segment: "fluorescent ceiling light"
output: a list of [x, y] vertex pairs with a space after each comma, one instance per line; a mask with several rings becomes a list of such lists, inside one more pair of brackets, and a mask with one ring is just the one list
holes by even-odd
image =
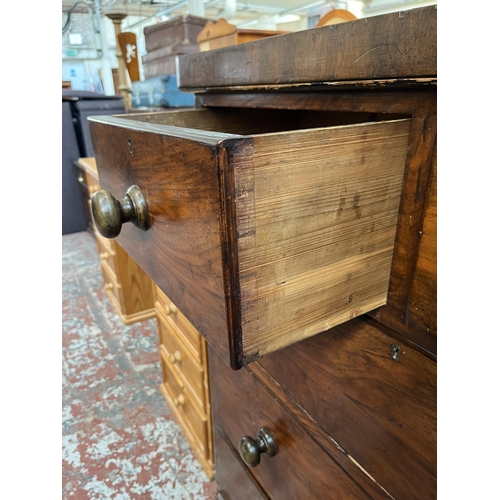
[[286, 14], [288, 15], [279, 16], [277, 17], [276, 22], [279, 23], [286, 23], [291, 22], [298, 21], [301, 19], [300, 16], [293, 14]]

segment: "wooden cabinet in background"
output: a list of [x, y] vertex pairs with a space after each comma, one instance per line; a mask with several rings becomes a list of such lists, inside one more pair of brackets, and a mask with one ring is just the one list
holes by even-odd
[[90, 204], [91, 197], [99, 188], [99, 179], [95, 159], [91, 158], [81, 158], [75, 162], [79, 182], [81, 187], [84, 206], [89, 223], [88, 230], [95, 236], [100, 259], [104, 288], [120, 319], [126, 325], [156, 317], [154, 305], [154, 286], [151, 279], [116, 241], [104, 238], [96, 231], [91, 213]]
[[155, 287], [156, 300], [155, 305], [157, 316], [159, 334], [160, 350], [163, 374], [163, 384], [159, 387], [189, 442], [194, 454], [201, 464], [209, 479], [213, 479], [215, 475], [214, 468], [211, 409], [209, 384], [207, 344], [200, 334], [189, 322], [166, 295], [159, 288]]
[[216, 22], [208, 21], [202, 31], [198, 34], [197, 41], [200, 51], [207, 51], [229, 46], [236, 45], [287, 33], [286, 31], [261, 30], [249, 29], [241, 29], [220, 18]]

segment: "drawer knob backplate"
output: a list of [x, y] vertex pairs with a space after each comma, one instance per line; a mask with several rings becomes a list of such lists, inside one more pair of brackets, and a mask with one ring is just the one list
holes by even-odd
[[147, 202], [138, 186], [131, 186], [126, 193], [126, 197], [122, 200], [118, 200], [111, 195], [108, 191], [102, 190], [97, 191], [92, 197], [91, 201], [92, 213], [96, 227], [100, 234], [107, 238], [114, 238], [119, 235], [123, 223], [132, 222], [133, 225], [142, 230], [147, 230], [149, 227]]
[[277, 447], [274, 439], [270, 433], [266, 428], [263, 427], [259, 429], [256, 440], [248, 436], [241, 437], [239, 448], [241, 457], [246, 464], [252, 467], [257, 466], [260, 462], [260, 455], [263, 453], [271, 457], [277, 454]]

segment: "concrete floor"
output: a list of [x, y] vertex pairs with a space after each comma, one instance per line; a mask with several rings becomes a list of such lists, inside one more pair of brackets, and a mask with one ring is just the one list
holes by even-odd
[[62, 235], [62, 331], [63, 378], [62, 399], [62, 498], [79, 500], [96, 499], [140, 499], [163, 500], [167, 499], [214, 500], [216, 491], [216, 482], [210, 482], [189, 448], [189, 444], [175, 420], [158, 388], [161, 381], [161, 373], [156, 320], [147, 320], [127, 327], [122, 324], [104, 292], [96, 242], [91, 234], [84, 232]]

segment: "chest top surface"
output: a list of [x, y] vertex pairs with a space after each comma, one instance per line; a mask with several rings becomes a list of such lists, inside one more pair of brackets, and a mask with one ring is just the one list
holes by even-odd
[[232, 87], [243, 89], [260, 88], [264, 90], [291, 86], [300, 87], [306, 84], [327, 82], [331, 85], [345, 85], [350, 82], [364, 80], [368, 86], [372, 81], [405, 79], [416, 83], [433, 82], [437, 74], [437, 7], [435, 5], [328, 26], [275, 36], [253, 42], [181, 56], [178, 61], [179, 88], [195, 92], [201, 92]]

